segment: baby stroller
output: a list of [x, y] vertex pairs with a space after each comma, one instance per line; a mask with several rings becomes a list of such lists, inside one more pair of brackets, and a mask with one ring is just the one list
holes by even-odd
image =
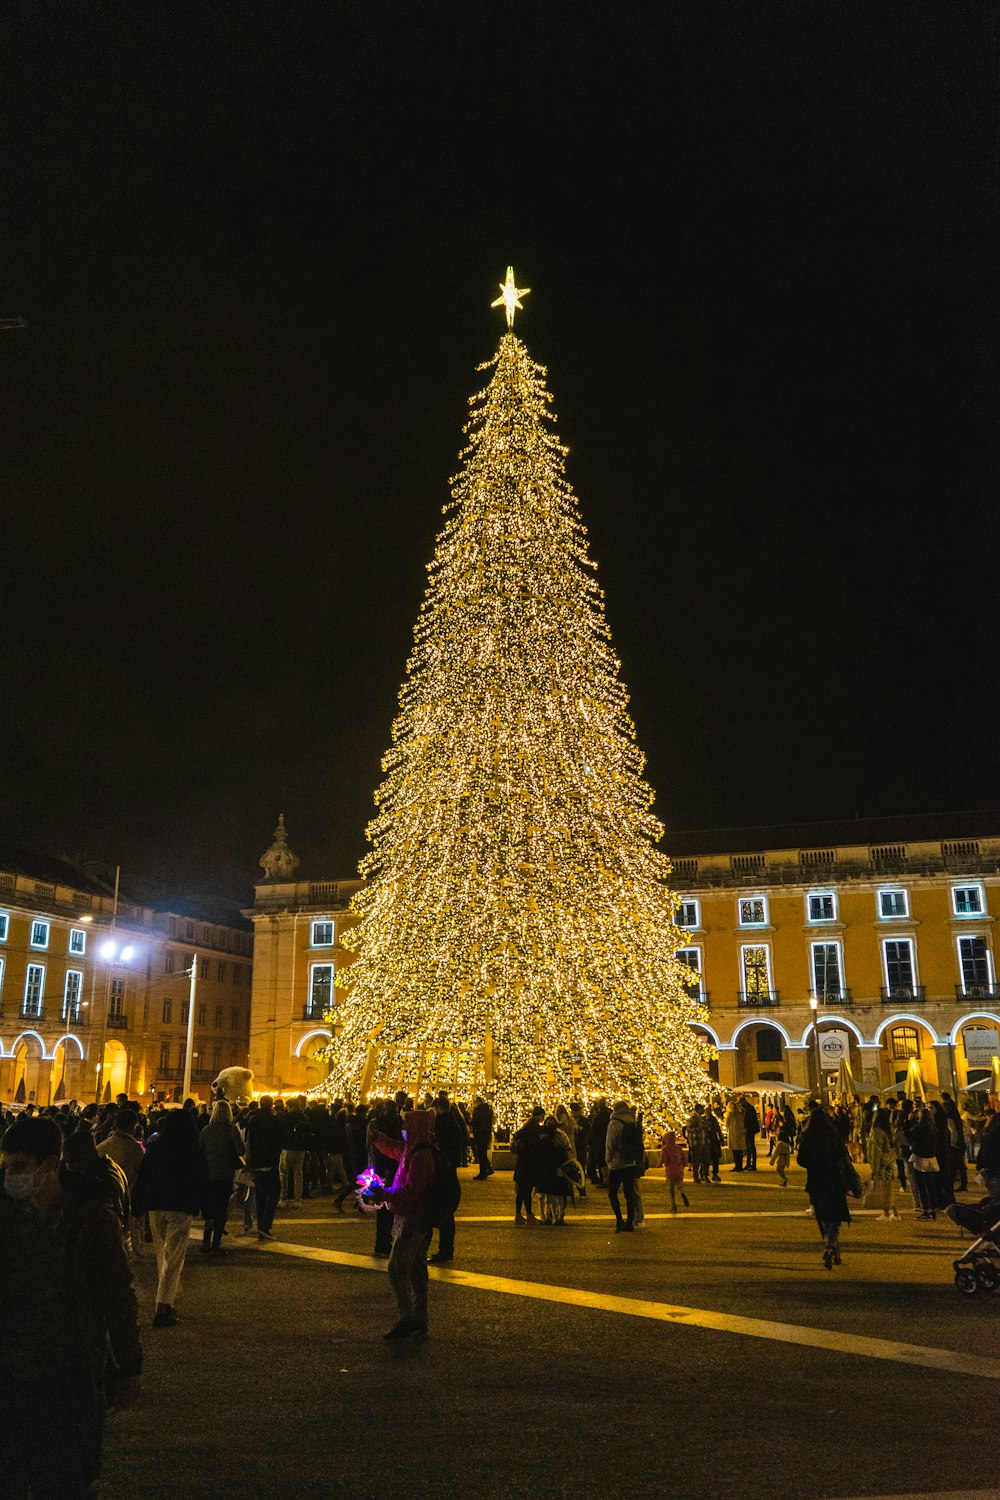
[[988, 1197], [974, 1205], [952, 1204], [945, 1210], [953, 1222], [977, 1236], [962, 1256], [954, 1262], [955, 1286], [963, 1294], [973, 1296], [981, 1290], [994, 1291], [1000, 1284], [1000, 1200]]

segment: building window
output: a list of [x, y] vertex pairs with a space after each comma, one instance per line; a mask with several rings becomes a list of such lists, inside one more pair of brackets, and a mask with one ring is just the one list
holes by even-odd
[[8, 937], [9, 925], [9, 913], [5, 912], [0, 912], [0, 941], [6, 941]]
[[203, 1003], [198, 1005], [197, 1017], [198, 1025], [202, 1027], [207, 1026], [207, 1015], [208, 1013], [207, 1004]]
[[218, 982], [224, 982], [226, 975], [226, 962], [221, 960], [217, 962], [216, 971]]
[[188, 941], [194, 941], [195, 935], [195, 925], [193, 921], [187, 921], [185, 925], [186, 933], [186, 937]]
[[834, 921], [836, 916], [836, 910], [835, 893], [825, 891], [823, 892], [810, 892], [807, 897], [807, 908], [808, 920], [812, 923]]
[[83, 983], [83, 972], [79, 970], [68, 969], [65, 976], [63, 1008], [63, 1019], [72, 1022], [78, 1022], [80, 1018], [82, 989]]
[[312, 922], [311, 934], [311, 943], [313, 947], [329, 947], [333, 945], [334, 939], [334, 924], [332, 920], [323, 919]]
[[219, 1030], [223, 1029], [224, 1022], [223, 1019], [223, 1007], [219, 1005], [215, 1007], [215, 1029]]
[[231, 1007], [231, 1031], [238, 1031], [240, 1024], [240, 1010], [238, 1006]]
[[175, 956], [172, 950], [167, 950], [164, 957], [164, 972], [168, 974], [174, 973], [175, 969]]
[[835, 942], [825, 942], [811, 944], [812, 976], [812, 992], [817, 998], [840, 999], [842, 992], [842, 972], [840, 944]]
[[5, 967], [5, 960], [0, 956], [0, 1002], [2, 1002], [3, 987], [3, 983]]
[[208, 959], [203, 959], [200, 961], [199, 972], [199, 977], [204, 980], [208, 980], [210, 976], [210, 964]]
[[222, 1050], [220, 1046], [214, 1046], [212, 1054], [212, 1060], [213, 1076], [218, 1076], [222, 1066]]
[[702, 959], [701, 950], [696, 947], [680, 948], [676, 955], [679, 962], [683, 964], [692, 971], [692, 979], [684, 984], [685, 992], [692, 998], [700, 998], [702, 991], [701, 987]]
[[991, 956], [985, 938], [980, 936], [959, 938], [958, 945], [963, 991], [964, 995], [971, 998], [986, 999], [992, 996]]
[[86, 931], [83, 929], [71, 929], [69, 935], [69, 943], [68, 950], [70, 954], [81, 956], [85, 954], [86, 948]]
[[233, 981], [234, 985], [239, 986], [242, 984], [242, 967], [238, 964], [234, 964], [233, 969]]
[[50, 923], [43, 921], [38, 920], [31, 922], [30, 945], [37, 949], [47, 949], [49, 941]]
[[162, 1042], [160, 1049], [159, 1068], [162, 1073], [169, 1073], [170, 1069], [170, 1042]]
[[680, 903], [675, 921], [678, 928], [691, 929], [700, 927], [700, 919], [699, 902], [695, 899], [685, 899]]
[[909, 939], [885, 941], [883, 945], [888, 998], [902, 1001], [913, 1000], [915, 992], [915, 969], [913, 944]]
[[183, 1001], [181, 1008], [181, 1023], [186, 1026], [188, 1024], [190, 1011], [190, 1001]]
[[971, 916], [982, 915], [985, 909], [984, 893], [982, 885], [977, 884], [953, 887], [952, 892], [954, 912], [956, 916]]
[[308, 1012], [309, 1018], [322, 1018], [332, 1007], [332, 994], [334, 969], [332, 964], [315, 964], [311, 966]]
[[887, 889], [878, 891], [878, 908], [880, 917], [888, 919], [897, 918], [905, 918], [909, 916], [908, 895], [906, 889]]
[[738, 917], [740, 926], [762, 926], [767, 925], [767, 897], [759, 896], [748, 898], [741, 898], [738, 903]]
[[163, 1024], [172, 1024], [172, 998], [165, 998], [162, 1004], [162, 1020]]
[[906, 1061], [911, 1058], [920, 1058], [920, 1049], [918, 1032], [916, 1027], [905, 1025], [894, 1027], [891, 1033], [891, 1048], [892, 1056], [895, 1061]]
[[766, 945], [746, 945], [741, 950], [741, 963], [743, 978], [743, 1002], [748, 1005], [770, 1004], [772, 999], [769, 950]]
[[28, 964], [27, 969], [24, 994], [23, 1011], [23, 1016], [37, 1018], [41, 1017], [45, 970], [43, 965], [37, 964]]
[[121, 978], [116, 978], [111, 980], [110, 989], [110, 1001], [109, 1016], [121, 1017], [123, 1015], [125, 994], [125, 980]]
[[762, 1027], [756, 1031], [756, 1056], [758, 1063], [783, 1062], [783, 1048], [781, 1034], [771, 1027]]

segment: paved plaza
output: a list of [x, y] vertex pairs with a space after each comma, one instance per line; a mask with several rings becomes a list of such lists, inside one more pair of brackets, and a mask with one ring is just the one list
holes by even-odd
[[861, 1210], [844, 1236], [844, 1265], [827, 1272], [797, 1170], [783, 1192], [767, 1165], [753, 1178], [687, 1188], [691, 1209], [672, 1217], [661, 1175], [644, 1178], [647, 1231], [617, 1237], [605, 1195], [594, 1187], [563, 1228], [514, 1228], [510, 1176], [464, 1182], [454, 1264], [432, 1272], [429, 1339], [387, 1347], [380, 1336], [396, 1318], [383, 1263], [370, 1258], [374, 1223], [315, 1199], [279, 1214], [273, 1245], [241, 1237], [232, 1219], [225, 1261], [204, 1260], [192, 1240], [175, 1329], [149, 1328], [154, 1278], [149, 1249], [137, 1272], [146, 1359], [143, 1405], [108, 1421], [104, 1500], [136, 1500], [195, 1490], [215, 1496], [492, 1497], [771, 1496], [799, 1500], [898, 1495], [1000, 1496], [998, 1295], [964, 1299], [953, 1288], [951, 1263], [962, 1242], [949, 1221], [886, 1223]]

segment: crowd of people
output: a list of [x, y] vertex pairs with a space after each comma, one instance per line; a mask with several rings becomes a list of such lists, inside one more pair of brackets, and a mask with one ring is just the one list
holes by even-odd
[[[2, 1175], [0, 1198], [0, 1272], [7, 1295], [0, 1304], [0, 1402], [15, 1424], [43, 1437], [20, 1444], [12, 1494], [83, 1496], [98, 1469], [103, 1410], [133, 1400], [142, 1362], [131, 1263], [153, 1245], [157, 1282], [153, 1327], [172, 1327], [194, 1220], [201, 1216], [201, 1254], [220, 1258], [231, 1212], [242, 1218], [242, 1233], [269, 1241], [279, 1205], [291, 1212], [304, 1200], [330, 1194], [335, 1209], [373, 1215], [373, 1256], [386, 1260], [399, 1316], [387, 1340], [421, 1337], [427, 1333], [427, 1266], [453, 1260], [460, 1168], [474, 1160], [478, 1182], [493, 1175], [494, 1115], [488, 1100], [452, 1101], [445, 1090], [415, 1102], [404, 1092], [356, 1105], [347, 1100], [262, 1099], [233, 1106], [226, 1098], [146, 1111], [122, 1094], [113, 1104], [0, 1110]], [[1000, 1114], [961, 1112], [947, 1093], [939, 1100], [809, 1102], [798, 1114], [782, 1096], [764, 1102], [762, 1115], [746, 1094], [694, 1106], [688, 1119], [655, 1136], [645, 1128], [642, 1110], [627, 1101], [536, 1107], [511, 1135], [515, 1227], [565, 1227], [567, 1209], [597, 1186], [608, 1194], [617, 1234], [645, 1228], [642, 1179], [652, 1163], [663, 1167], [672, 1212], [689, 1205], [686, 1185], [719, 1185], [724, 1162], [734, 1174], [760, 1171], [758, 1147], [785, 1188], [792, 1154], [806, 1173], [806, 1191], [822, 1238], [825, 1267], [841, 1264], [840, 1230], [850, 1219], [848, 1198], [863, 1193], [857, 1165], [867, 1162], [866, 1205], [895, 1220], [905, 1192], [918, 1218], [933, 1218], [967, 1187], [972, 1166], [990, 1199], [1000, 1200]], [[67, 1438], [60, 1446], [43, 1441], [50, 1415]]]

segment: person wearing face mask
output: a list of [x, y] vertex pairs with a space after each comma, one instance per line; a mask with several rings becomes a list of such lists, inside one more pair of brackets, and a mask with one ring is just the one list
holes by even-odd
[[0, 1143], [0, 1406], [8, 1433], [15, 1436], [4, 1455], [2, 1488], [5, 1493], [42, 1500], [84, 1500], [99, 1474], [103, 1416], [109, 1397], [117, 1408], [131, 1404], [137, 1396], [142, 1359], [132, 1278], [119, 1221], [88, 1176], [61, 1168], [62, 1133], [52, 1118], [21, 1116], [7, 1129]]

